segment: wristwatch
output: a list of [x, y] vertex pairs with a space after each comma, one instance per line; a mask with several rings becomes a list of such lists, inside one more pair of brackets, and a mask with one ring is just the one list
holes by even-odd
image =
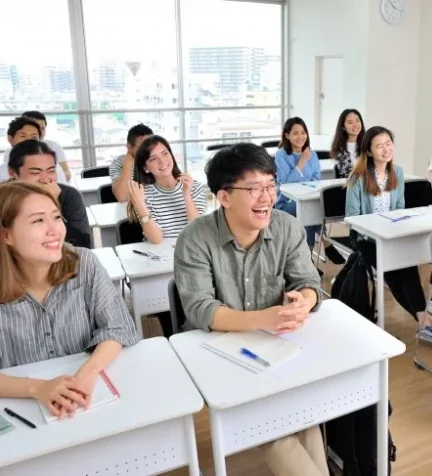
[[145, 224], [149, 223], [151, 219], [151, 215], [149, 214], [147, 215], [145, 215], [140, 218], [140, 220], [141, 224]]

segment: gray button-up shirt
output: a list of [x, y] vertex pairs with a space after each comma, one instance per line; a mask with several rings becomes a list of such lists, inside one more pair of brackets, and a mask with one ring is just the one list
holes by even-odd
[[40, 303], [29, 294], [18, 300], [0, 305], [0, 369], [83, 352], [106, 340], [113, 340], [125, 345], [132, 345], [139, 341], [132, 319], [122, 298], [112, 283], [105, 269], [91, 250], [83, 248], [72, 248], [79, 256], [79, 264], [77, 276], [60, 285], [53, 286], [44, 304]]
[[242, 249], [236, 242], [227, 224], [223, 208], [222, 206], [212, 214], [197, 218], [182, 231], [176, 243], [174, 268], [175, 280], [187, 319], [185, 329], [198, 328], [209, 330], [216, 310], [219, 306], [224, 305], [233, 309], [247, 311], [260, 310], [283, 303], [284, 292], [309, 288], [316, 290], [318, 298], [317, 307], [321, 302], [320, 279], [318, 273], [311, 260], [310, 251], [305, 240], [305, 231], [296, 218], [283, 211], [273, 210], [269, 227], [261, 231], [258, 239], [249, 250]]

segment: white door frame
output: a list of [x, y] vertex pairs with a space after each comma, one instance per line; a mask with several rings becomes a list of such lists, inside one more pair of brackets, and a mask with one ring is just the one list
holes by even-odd
[[314, 103], [314, 129], [313, 133], [317, 135], [321, 134], [321, 109], [322, 77], [322, 68], [323, 60], [328, 59], [342, 59], [345, 57], [342, 55], [327, 55], [323, 56], [315, 56], [315, 80]]

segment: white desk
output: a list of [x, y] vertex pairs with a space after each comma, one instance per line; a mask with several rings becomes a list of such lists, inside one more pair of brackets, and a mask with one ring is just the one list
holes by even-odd
[[422, 211], [424, 215], [397, 222], [393, 222], [377, 214], [362, 215], [345, 218], [345, 222], [349, 224], [354, 230], [363, 235], [374, 239], [376, 243], [377, 263], [376, 271], [377, 285], [378, 325], [384, 328], [384, 272], [431, 262], [431, 249], [430, 236], [432, 232], [432, 207], [421, 207], [416, 210]]
[[[32, 400], [0, 399], [0, 408], [10, 407], [38, 425], [35, 431], [12, 419], [17, 429], [1, 437], [0, 450], [0, 476], [66, 476], [103, 475], [110, 476], [153, 475], [189, 464], [190, 475], [199, 476], [193, 415], [202, 408], [204, 402], [166, 339], [160, 338], [143, 340], [135, 346], [125, 349], [107, 371], [119, 391], [121, 398], [115, 402], [78, 415], [72, 419], [46, 424], [37, 403]], [[25, 376], [52, 366], [52, 360], [8, 369], [8, 375]], [[66, 361], [77, 359], [80, 355], [61, 358]]]
[[311, 182], [305, 182], [305, 186], [301, 183], [297, 183], [281, 184], [281, 193], [285, 196], [295, 201], [297, 206], [297, 218], [304, 226], [317, 225], [322, 224], [323, 218], [322, 209], [320, 199], [320, 191], [325, 187], [344, 184], [347, 179], [332, 179], [328, 180], [324, 180]]
[[77, 177], [74, 179], [76, 187], [81, 194], [83, 198], [85, 205], [88, 206], [94, 205], [99, 203], [99, 189], [103, 186], [111, 184], [111, 179], [108, 175], [104, 177], [86, 178]]
[[114, 247], [119, 244], [117, 228], [119, 223], [127, 219], [127, 202], [116, 202], [114, 203], [99, 204], [89, 207], [94, 216], [98, 228], [100, 228], [102, 245], [105, 247]]
[[[311, 182], [305, 182], [306, 186], [301, 183], [297, 183], [281, 184], [281, 193], [285, 196], [295, 201], [297, 205], [297, 217], [304, 226], [318, 225], [322, 224], [323, 216], [320, 198], [320, 191], [325, 187], [344, 184], [347, 179], [333, 179]], [[418, 180], [422, 180], [424, 178], [411, 174], [405, 174], [405, 182]], [[319, 162], [325, 162], [324, 160]]]
[[104, 247], [106, 248], [97, 248], [92, 250], [95, 254], [101, 263], [107, 271], [110, 278], [118, 289], [121, 294], [122, 290], [122, 282], [125, 277], [125, 273], [118, 257], [115, 253], [113, 248]]
[[290, 335], [290, 339], [302, 346], [301, 351], [291, 359], [273, 370], [256, 374], [202, 347], [202, 343], [214, 336], [210, 333], [194, 331], [174, 335], [169, 340], [209, 406], [212, 439], [216, 476], [226, 476], [225, 456], [245, 450], [379, 402], [378, 409], [378, 476], [387, 476], [388, 359], [405, 352], [405, 345], [337, 300], [328, 300], [323, 303], [321, 310], [310, 318], [303, 328]]
[[[174, 251], [175, 239], [165, 239], [161, 244], [157, 245], [146, 242], [116, 246], [115, 250], [119, 258], [126, 275], [130, 281], [134, 315], [137, 331], [142, 335], [141, 315], [146, 314], [152, 314], [169, 310], [168, 289], [168, 283], [173, 278], [174, 266]], [[152, 260], [144, 256], [134, 253], [133, 250], [148, 251], [162, 256], [163, 260]]]

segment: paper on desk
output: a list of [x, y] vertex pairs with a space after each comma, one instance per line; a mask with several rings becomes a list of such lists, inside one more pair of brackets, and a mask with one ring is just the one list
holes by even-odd
[[407, 219], [412, 217], [419, 216], [423, 215], [424, 214], [416, 210], [408, 209], [397, 209], [399, 210], [395, 210], [384, 213], [380, 213], [380, 217], [381, 216], [395, 222], [400, 220]]
[[209, 340], [203, 344], [204, 347], [219, 355], [239, 364], [255, 372], [261, 372], [268, 369], [257, 362], [244, 356], [240, 352], [241, 348], [246, 348], [261, 357], [273, 366], [289, 359], [299, 351], [299, 347], [286, 339], [282, 339], [277, 336], [261, 331], [243, 331], [241, 332], [228, 332], [217, 336]]

